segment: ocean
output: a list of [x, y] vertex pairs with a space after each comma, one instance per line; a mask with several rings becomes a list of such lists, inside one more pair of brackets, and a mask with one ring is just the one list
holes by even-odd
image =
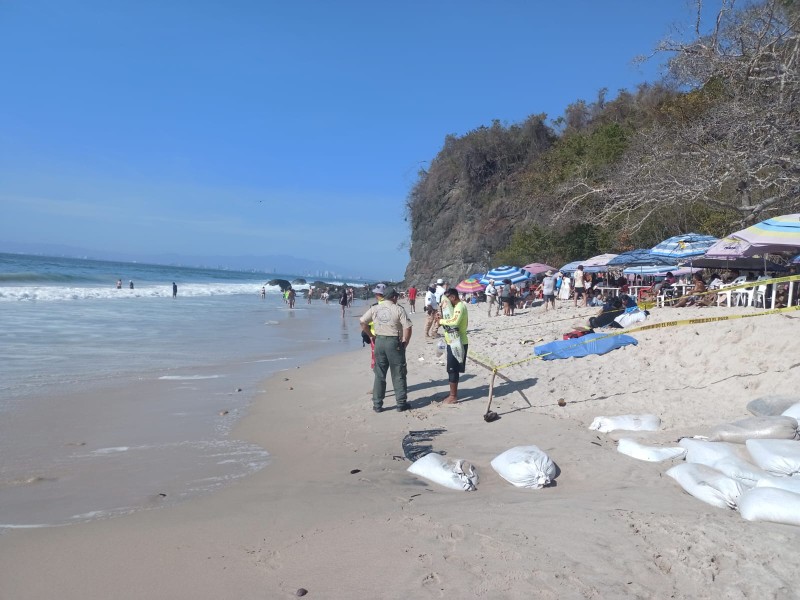
[[[113, 516], [181, 501], [269, 467], [269, 450], [232, 438], [231, 431], [259, 390], [259, 383], [276, 372], [293, 370], [323, 356], [362, 348], [357, 317], [367, 308], [367, 302], [356, 300], [343, 320], [338, 302], [305, 301], [308, 284], [293, 285], [299, 292], [295, 309], [287, 307], [277, 286], [264, 286], [271, 279], [297, 280], [297, 276], [9, 254], [0, 254], [0, 528], [54, 526]], [[177, 286], [177, 297], [173, 298], [173, 281]]]

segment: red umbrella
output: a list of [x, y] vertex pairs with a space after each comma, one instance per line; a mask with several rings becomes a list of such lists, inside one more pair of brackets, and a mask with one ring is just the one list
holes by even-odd
[[486, 288], [477, 279], [469, 278], [462, 281], [457, 285], [455, 286], [457, 291], [464, 293], [474, 293], [481, 292]]
[[521, 267], [533, 275], [537, 275], [545, 272], [549, 270], [555, 272], [558, 270], [551, 266], [541, 263], [532, 263]]

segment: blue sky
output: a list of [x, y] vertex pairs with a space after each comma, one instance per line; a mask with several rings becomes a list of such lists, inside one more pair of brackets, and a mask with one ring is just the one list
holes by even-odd
[[61, 244], [145, 257], [168, 252], [185, 256], [286, 254], [348, 267], [351, 273], [386, 279], [402, 279], [408, 258], [409, 225], [404, 221], [404, 203], [420, 167], [437, 154], [447, 134], [464, 134], [495, 119], [510, 124], [542, 111], [555, 119], [575, 99], [593, 100], [601, 87], [611, 94], [659, 76], [658, 60], [634, 67], [633, 58], [650, 52], [675, 24], [692, 25], [692, 5], [685, 0], [439, 1], [370, 2], [346, 1], [76, 0], [3, 0], [0, 4], [0, 61], [3, 83], [0, 107], [0, 242]]

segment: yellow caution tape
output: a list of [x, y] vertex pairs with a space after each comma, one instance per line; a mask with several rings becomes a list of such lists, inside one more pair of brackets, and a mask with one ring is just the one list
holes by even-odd
[[[600, 337], [596, 337], [589, 340], [579, 340], [574, 344], [566, 347], [567, 350], [589, 342], [625, 334], [629, 334], [643, 331], [690, 325], [710, 323], [779, 314], [800, 310], [800, 305], [791, 307], [774, 309], [752, 313], [699, 318], [670, 321], [645, 325], [629, 329], [622, 329], [604, 334]], [[494, 365], [491, 360], [481, 357], [480, 361], [473, 359], [477, 363], [491, 370], [496, 371], [534, 360], [542, 359], [548, 354], [543, 354], [500, 365]], [[470, 352], [473, 357], [475, 353]]]

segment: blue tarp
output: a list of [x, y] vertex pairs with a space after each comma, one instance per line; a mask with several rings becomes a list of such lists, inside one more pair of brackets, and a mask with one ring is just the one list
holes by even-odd
[[582, 357], [592, 354], [604, 354], [612, 350], [631, 344], [635, 345], [638, 343], [636, 339], [626, 334], [611, 336], [605, 333], [592, 333], [579, 338], [564, 340], [557, 340], [534, 348], [534, 356], [541, 356], [543, 360], [551, 360], [574, 357]]

